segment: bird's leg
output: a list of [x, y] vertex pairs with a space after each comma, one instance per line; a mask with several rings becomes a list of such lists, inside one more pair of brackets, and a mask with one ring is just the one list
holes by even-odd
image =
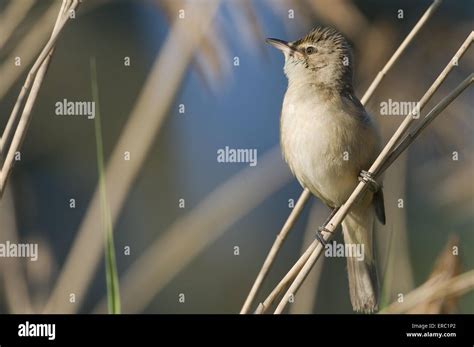
[[[374, 179], [373, 174], [368, 171], [362, 170], [358, 176], [359, 181], [363, 181], [367, 184], [369, 189], [374, 193], [378, 191], [382, 188], [380, 184]], [[324, 248], [327, 243], [324, 239], [322, 232], [326, 232], [331, 233], [331, 231], [326, 228], [326, 226], [339, 209], [339, 207], [334, 207], [331, 213], [322, 226], [320, 226], [316, 232], [316, 239], [321, 243]]]
[[331, 231], [326, 228], [326, 226], [339, 209], [339, 207], [335, 207], [332, 211], [328, 218], [325, 221], [322, 226], [320, 226], [316, 232], [316, 239], [320, 242], [323, 247], [325, 247], [327, 243], [324, 239], [324, 238], [321, 232], [326, 232], [331, 233]]
[[358, 179], [360, 180], [358, 181], [364, 181], [368, 186], [369, 190], [371, 190], [374, 194], [382, 188], [380, 184], [377, 182], [373, 176], [373, 174], [368, 171], [362, 170], [359, 175]]

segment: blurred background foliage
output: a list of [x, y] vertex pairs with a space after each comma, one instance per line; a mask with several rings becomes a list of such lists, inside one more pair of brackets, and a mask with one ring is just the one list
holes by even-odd
[[[401, 1], [258, 0], [223, 0], [183, 79], [162, 127], [129, 193], [114, 228], [119, 273], [123, 274], [162, 232], [198, 205], [209, 193], [245, 168], [247, 164], [221, 164], [216, 161], [216, 150], [225, 147], [258, 149], [260, 166], [264, 154], [279, 144], [279, 113], [287, 81], [282, 71], [283, 57], [264, 44], [265, 36], [294, 40], [316, 25], [331, 25], [341, 30], [353, 43], [355, 50], [355, 86], [359, 97], [432, 1]], [[110, 156], [153, 64], [179, 12], [189, 1], [172, 0], [136, 1], [93, 0], [84, 2], [61, 36], [35, 106], [31, 123], [1, 208], [0, 230], [8, 223], [12, 223], [20, 241], [40, 243], [40, 259], [35, 263], [23, 260], [0, 259], [0, 272], [16, 269], [18, 278], [8, 283], [8, 276], [2, 276], [0, 312], [16, 311], [10, 302], [12, 293], [28, 292], [34, 311], [41, 311], [66, 259], [97, 183], [94, 122], [83, 117], [62, 117], [54, 115], [55, 103], [64, 99], [75, 101], [91, 100], [90, 57], [96, 57], [98, 74], [105, 159]], [[474, 96], [472, 87], [457, 99], [385, 175], [387, 226], [378, 228], [380, 269], [384, 282], [384, 301], [388, 303], [424, 282], [431, 273], [436, 259], [447, 243], [450, 234], [458, 234], [462, 269], [474, 268], [473, 108]], [[298, 198], [302, 188], [291, 177], [285, 164], [280, 159], [272, 169], [284, 173], [283, 183], [273, 188], [275, 192], [233, 224], [215, 242], [211, 242], [176, 275], [169, 279], [138, 312], [150, 313], [234, 313], [238, 312], [275, 237], [290, 212], [287, 201]], [[386, 141], [402, 120], [401, 116], [380, 116], [380, 103], [389, 99], [400, 101], [417, 101], [448, 62], [472, 29], [474, 10], [473, 1], [444, 1], [377, 90], [367, 107], [382, 129]], [[58, 1], [0, 0], [0, 126], [4, 127], [30, 65], [47, 39], [60, 5]], [[351, 313], [344, 259], [325, 259], [320, 277], [315, 278], [317, 290], [301, 296], [296, 312]], [[302, 248], [310, 207], [306, 208], [288, 239], [259, 297], [263, 298], [296, 259]], [[428, 105], [426, 111], [471, 72], [474, 65], [474, 55], [471, 48]], [[104, 265], [96, 271], [78, 312], [91, 312], [106, 294]], [[311, 231], [322, 223], [328, 211], [315, 199], [311, 203], [318, 215], [308, 227]], [[474, 313], [474, 296], [471, 292], [460, 300], [458, 312]], [[20, 3], [27, 8], [14, 14], [19, 21], [11, 35], [5, 28], [13, 20], [5, 14]], [[19, 69], [11, 60], [21, 56], [23, 66]], [[131, 57], [131, 67], [124, 67], [124, 57]], [[156, 263], [156, 267], [173, 267], [173, 263]], [[69, 208], [70, 198], [76, 199], [76, 209]], [[459, 161], [452, 161], [453, 151], [459, 152]], [[186, 106], [184, 115], [177, 112], [180, 104]], [[399, 198], [404, 199], [404, 209], [397, 208]], [[185, 303], [178, 302], [180, 292], [185, 294]], [[124, 255], [125, 246], [130, 246], [131, 255]], [[185, 208], [179, 208], [180, 198], [185, 199]], [[122, 297], [123, 301], [134, 302], [134, 297]], [[10, 236], [0, 231], [2, 242]], [[288, 18], [288, 10], [294, 10], [294, 18]], [[234, 246], [239, 246], [239, 256], [234, 255]], [[239, 66], [234, 66], [234, 57], [239, 58]], [[212, 0], [195, 0], [205, 4]], [[150, 282], [163, 280], [150, 277]]]

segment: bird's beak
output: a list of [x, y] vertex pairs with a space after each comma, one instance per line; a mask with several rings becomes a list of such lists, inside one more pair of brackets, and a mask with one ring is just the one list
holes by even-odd
[[266, 41], [269, 44], [282, 51], [285, 55], [286, 56], [296, 56], [301, 59], [302, 55], [299, 51], [297, 51], [287, 42], [279, 39], [271, 38], [267, 38]]

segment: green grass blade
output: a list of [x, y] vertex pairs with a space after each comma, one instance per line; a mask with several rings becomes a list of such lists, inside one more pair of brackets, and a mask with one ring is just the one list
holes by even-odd
[[102, 134], [100, 112], [99, 95], [97, 77], [96, 62], [94, 57], [91, 57], [90, 63], [91, 71], [91, 83], [93, 99], [95, 103], [95, 117], [94, 121], [95, 125], [96, 147], [99, 182], [101, 205], [101, 210], [103, 229], [105, 233], [105, 255], [106, 277], [107, 288], [108, 308], [109, 313], [114, 314], [121, 314], [121, 308], [119, 284], [114, 243], [112, 225], [109, 206], [107, 200], [105, 177], [104, 160]]

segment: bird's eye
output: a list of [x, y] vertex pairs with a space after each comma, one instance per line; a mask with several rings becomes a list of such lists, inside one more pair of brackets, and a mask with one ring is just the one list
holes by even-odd
[[309, 47], [306, 47], [306, 54], [309, 54], [307, 55], [315, 53], [317, 51], [315, 47], [311, 46], [307, 46]]

